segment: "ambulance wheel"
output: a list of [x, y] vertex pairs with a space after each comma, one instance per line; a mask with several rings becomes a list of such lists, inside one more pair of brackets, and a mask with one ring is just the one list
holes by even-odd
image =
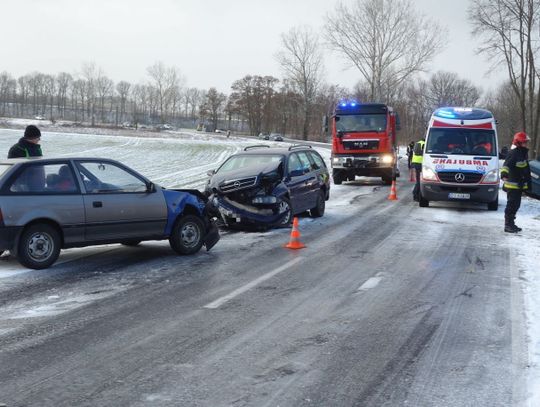
[[493, 211], [497, 211], [498, 209], [499, 202], [498, 201], [498, 196], [497, 199], [487, 204], [488, 210]]

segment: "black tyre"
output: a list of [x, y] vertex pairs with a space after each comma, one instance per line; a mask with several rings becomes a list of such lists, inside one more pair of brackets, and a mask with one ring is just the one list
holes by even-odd
[[284, 197], [279, 205], [278, 213], [282, 214], [286, 212], [286, 214], [283, 218], [278, 225], [280, 227], [288, 227], [291, 225], [293, 217], [293, 212], [291, 203], [289, 199]]
[[316, 205], [315, 207], [310, 209], [310, 215], [313, 217], [321, 217], [324, 215], [325, 209], [325, 194], [323, 190], [320, 190], [318, 194], [317, 199]]
[[421, 195], [419, 198], [419, 206], [422, 207], [428, 207], [429, 205], [429, 201], [424, 198]]
[[338, 171], [334, 171], [332, 175], [333, 176], [333, 180], [335, 185], [341, 185], [344, 179], [343, 178], [342, 173]]
[[488, 210], [493, 211], [497, 211], [499, 205], [498, 198], [498, 196], [496, 200], [491, 202], [487, 204]]
[[171, 248], [178, 253], [184, 255], [194, 254], [200, 250], [204, 242], [205, 228], [203, 220], [195, 215], [185, 215], [177, 220], [173, 228], [169, 241]]
[[139, 245], [141, 242], [141, 240], [137, 240], [135, 239], [133, 240], [128, 240], [121, 242], [122, 245], [132, 247]]
[[58, 258], [61, 247], [61, 240], [59, 232], [52, 226], [45, 224], [35, 224], [25, 228], [19, 240], [17, 248], [17, 259], [23, 266], [34, 269], [44, 269], [50, 267]]

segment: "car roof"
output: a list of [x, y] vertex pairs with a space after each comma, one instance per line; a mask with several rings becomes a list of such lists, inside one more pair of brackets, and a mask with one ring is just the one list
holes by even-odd
[[255, 146], [247, 146], [250, 147], [248, 150], [244, 150], [233, 155], [277, 155], [275, 154], [284, 155], [288, 155], [294, 152], [301, 151], [316, 151], [311, 148], [307, 146], [297, 146], [291, 149], [288, 147], [273, 147], [267, 148], [262, 146], [259, 148], [255, 148]]

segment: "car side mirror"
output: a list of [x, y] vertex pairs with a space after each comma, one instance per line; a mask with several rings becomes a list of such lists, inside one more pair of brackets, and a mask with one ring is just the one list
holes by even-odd
[[156, 192], [156, 188], [154, 183], [150, 182], [149, 181], [146, 185], [146, 192], [148, 193], [152, 193]]
[[303, 169], [296, 169], [298, 170], [294, 170], [290, 171], [289, 175], [290, 177], [294, 177], [303, 176], [305, 172], [304, 171]]
[[216, 170], [214, 169], [210, 170], [207, 172], [207, 175], [211, 177], [212, 176], [216, 173]]

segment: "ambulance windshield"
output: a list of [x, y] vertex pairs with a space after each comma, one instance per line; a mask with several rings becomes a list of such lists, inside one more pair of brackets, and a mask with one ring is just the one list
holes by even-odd
[[425, 151], [430, 154], [452, 154], [469, 155], [492, 156], [496, 156], [496, 143], [495, 134], [493, 130], [459, 128], [431, 128], [429, 132]]

